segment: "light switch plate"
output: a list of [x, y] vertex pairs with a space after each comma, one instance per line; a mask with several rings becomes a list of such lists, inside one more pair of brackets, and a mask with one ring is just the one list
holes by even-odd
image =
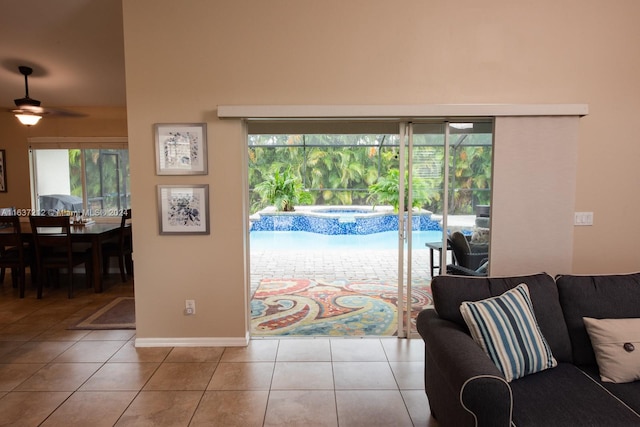
[[575, 214], [574, 225], [579, 226], [589, 226], [593, 225], [593, 219], [594, 215], [593, 212], [575, 212]]

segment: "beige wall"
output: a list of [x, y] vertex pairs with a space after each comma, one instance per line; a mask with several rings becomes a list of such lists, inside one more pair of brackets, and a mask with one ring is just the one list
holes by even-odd
[[[618, 0], [614, 6], [598, 0], [542, 0], [538, 2], [422, 0], [395, 2], [378, 0], [305, 2], [289, 0], [258, 1], [124, 0], [124, 16], [129, 133], [134, 204], [137, 218], [135, 232], [138, 338], [150, 340], [174, 337], [176, 341], [211, 337], [242, 339], [246, 331], [244, 235], [245, 224], [243, 163], [245, 153], [240, 122], [217, 120], [215, 110], [219, 104], [346, 104], [589, 103], [590, 115], [580, 120], [575, 210], [594, 212], [595, 226], [575, 228], [573, 267], [575, 273], [623, 272], [640, 270], [636, 245], [640, 232], [634, 223], [640, 200], [634, 195], [639, 183], [640, 142], [631, 124], [636, 121], [640, 108], [637, 80], [640, 70], [640, 55], [634, 54], [633, 43], [640, 38], [640, 27], [635, 22], [640, 13], [640, 1]], [[152, 125], [157, 122], [207, 122], [209, 133], [209, 175], [202, 177], [161, 177], [155, 176]], [[212, 231], [211, 236], [158, 236], [155, 185], [164, 183], [210, 183]], [[181, 315], [185, 298], [196, 299], [198, 315], [191, 317]]]

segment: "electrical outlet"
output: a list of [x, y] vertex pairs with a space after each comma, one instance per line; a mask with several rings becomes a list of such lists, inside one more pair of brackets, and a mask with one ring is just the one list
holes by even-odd
[[184, 314], [187, 315], [195, 315], [196, 311], [195, 304], [195, 300], [186, 300], [185, 303], [185, 307]]

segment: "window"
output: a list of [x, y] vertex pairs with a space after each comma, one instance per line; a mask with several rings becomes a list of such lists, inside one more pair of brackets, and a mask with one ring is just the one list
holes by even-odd
[[62, 138], [58, 139], [34, 138], [30, 141], [30, 151], [32, 186], [32, 206], [38, 214], [57, 214], [61, 212], [77, 212], [87, 217], [121, 216], [123, 210], [130, 208], [130, 194], [129, 159], [126, 141], [121, 138], [79, 139]]
[[[254, 189], [275, 173], [289, 169], [311, 196], [313, 205], [367, 205], [371, 203], [370, 186], [393, 170], [398, 170], [400, 143], [398, 122], [374, 123], [366, 122], [350, 123], [312, 122], [305, 127], [303, 122], [291, 123], [292, 130], [302, 133], [290, 133], [283, 122], [272, 123], [261, 121], [249, 123], [248, 143], [249, 155], [249, 181], [251, 214], [264, 208], [265, 202]], [[477, 205], [489, 205], [491, 198], [491, 183], [493, 131], [491, 120], [476, 120], [472, 123], [457, 123], [450, 129], [448, 214], [473, 215]], [[413, 170], [414, 198], [420, 197], [423, 202], [420, 207], [438, 214], [443, 213], [444, 189], [445, 142], [443, 121], [414, 123], [413, 142]]]

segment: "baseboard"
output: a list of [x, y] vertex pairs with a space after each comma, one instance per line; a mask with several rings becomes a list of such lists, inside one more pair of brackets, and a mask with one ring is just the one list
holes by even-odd
[[250, 337], [248, 335], [244, 337], [203, 337], [181, 338], [135, 338], [135, 347], [247, 347]]

